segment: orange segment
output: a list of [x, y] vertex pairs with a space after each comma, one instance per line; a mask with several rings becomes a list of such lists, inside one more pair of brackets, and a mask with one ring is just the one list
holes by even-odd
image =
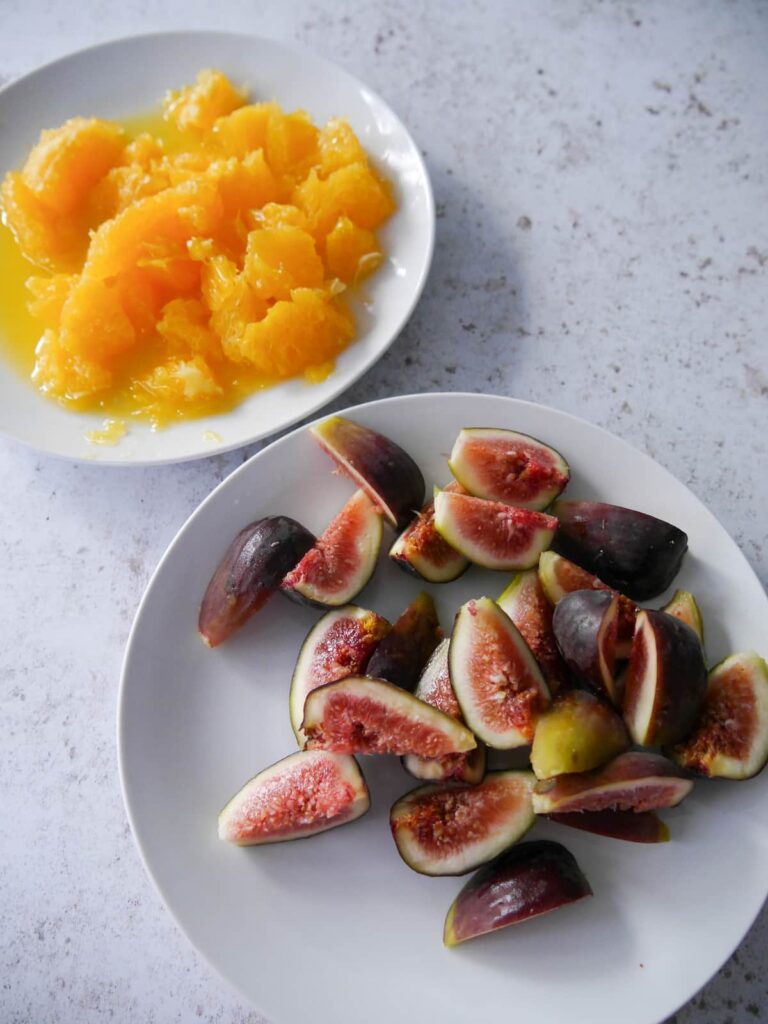
[[86, 279], [80, 281], [69, 295], [63, 306], [61, 315], [60, 344], [71, 354], [99, 363], [108, 363], [112, 358], [129, 350], [135, 344], [136, 332], [123, 307], [118, 290], [101, 280]]
[[360, 280], [378, 267], [382, 258], [375, 236], [371, 231], [358, 227], [347, 217], [341, 217], [326, 238], [325, 249], [325, 263], [330, 276], [338, 278], [348, 284]]
[[298, 287], [318, 288], [322, 283], [324, 274], [322, 262], [316, 251], [314, 240], [308, 233], [296, 227], [283, 226], [252, 231], [249, 235], [245, 258], [244, 273], [248, 282], [258, 296], [265, 299], [279, 299], [288, 298], [292, 290]]
[[49, 210], [24, 182], [20, 174], [16, 172], [8, 172], [0, 187], [0, 200], [4, 220], [12, 232], [20, 249], [25, 257], [36, 264], [57, 269], [74, 269], [85, 253], [88, 237], [86, 228]]
[[280, 112], [276, 103], [262, 103], [243, 106], [224, 117], [218, 118], [213, 127], [212, 142], [216, 149], [229, 156], [244, 157], [253, 151], [266, 147], [268, 125], [272, 115]]
[[245, 94], [234, 87], [227, 77], [219, 71], [204, 69], [198, 75], [194, 84], [178, 91], [170, 91], [164, 101], [165, 116], [181, 131], [187, 131], [197, 134], [203, 134], [211, 130], [218, 119], [230, 113], [245, 103]]
[[39, 141], [30, 153], [21, 173], [24, 183], [43, 204], [59, 214], [67, 214], [82, 206], [96, 183], [114, 166], [120, 162], [125, 144], [125, 133], [116, 125], [106, 121], [76, 117], [66, 122], [60, 128], [42, 131]]
[[267, 376], [281, 379], [293, 376], [309, 366], [333, 358], [346, 347], [353, 335], [354, 327], [351, 315], [338, 301], [332, 299], [323, 291], [303, 288], [294, 290], [289, 301], [283, 300], [276, 302], [260, 322], [247, 324], [242, 345], [243, 355], [255, 368]]
[[319, 173], [321, 177], [326, 177], [335, 170], [353, 163], [367, 164], [367, 157], [358, 139], [347, 122], [340, 119], [332, 119], [321, 130], [318, 137], [318, 145], [320, 153]]
[[268, 121], [265, 148], [267, 161], [277, 176], [297, 175], [307, 170], [317, 157], [317, 149], [318, 131], [305, 112], [299, 111], [288, 115], [281, 113], [279, 109], [271, 113]]
[[394, 204], [384, 185], [365, 164], [355, 163], [336, 170], [323, 181], [314, 170], [294, 191], [294, 201], [306, 212], [316, 237], [328, 234], [341, 216], [345, 216], [358, 226], [371, 230], [381, 223], [393, 212]]
[[35, 276], [28, 278], [25, 284], [32, 297], [27, 302], [27, 307], [32, 315], [44, 323], [46, 327], [57, 327], [59, 323], [63, 306], [78, 275], [60, 274], [55, 274], [49, 277]]

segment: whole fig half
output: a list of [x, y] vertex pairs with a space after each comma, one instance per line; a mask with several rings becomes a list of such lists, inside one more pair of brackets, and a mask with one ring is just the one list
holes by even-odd
[[560, 521], [551, 549], [572, 560], [610, 585], [632, 598], [640, 601], [655, 597], [668, 587], [678, 572], [687, 547], [687, 535], [676, 526], [648, 514], [624, 507], [604, 503], [568, 500], [556, 502], [551, 511]]
[[444, 944], [453, 946], [472, 938], [536, 917], [593, 894], [592, 889], [572, 854], [559, 843], [547, 840], [539, 840], [515, 845], [478, 871], [466, 884], [449, 910], [444, 927]]
[[258, 611], [278, 588], [284, 575], [297, 564], [315, 542], [313, 535], [296, 521], [285, 516], [268, 516], [245, 527], [232, 542], [215, 571], [206, 589], [200, 609], [198, 627], [201, 637], [209, 647], [214, 647], [221, 643]]

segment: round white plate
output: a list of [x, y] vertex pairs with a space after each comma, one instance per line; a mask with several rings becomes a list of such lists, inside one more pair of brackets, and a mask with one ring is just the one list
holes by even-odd
[[[594, 898], [449, 951], [441, 944], [444, 916], [464, 880], [418, 876], [401, 861], [389, 836], [388, 811], [394, 799], [416, 785], [394, 758], [361, 758], [372, 795], [372, 809], [361, 821], [304, 841], [240, 850], [217, 840], [216, 813], [249, 777], [296, 748], [288, 717], [288, 686], [300, 642], [319, 614], [277, 597], [231, 641], [210, 652], [196, 636], [196, 613], [207, 580], [233, 535], [248, 522], [269, 513], [286, 513], [319, 532], [353, 490], [303, 429], [274, 443], [237, 470], [205, 500], [172, 543], [147, 589], [132, 630], [124, 664], [119, 713], [120, 768], [129, 817], [148, 871], [170, 910], [193, 943], [240, 991], [279, 1024], [309, 1020], [330, 1024], [414, 1024], [433, 1019], [449, 1024], [497, 1017], [560, 1024], [564, 1021], [651, 1024], [662, 1021], [708, 980], [743, 938], [768, 892], [768, 775], [740, 783], [700, 782], [682, 807], [664, 813], [673, 837], [667, 845], [639, 846], [538, 822], [532, 835], [557, 838], [573, 852], [594, 888]], [[763, 645], [768, 634], [768, 601], [745, 558], [715, 518], [686, 488], [653, 460], [597, 427], [554, 410], [506, 398], [463, 393], [394, 398], [350, 409], [345, 414], [391, 436], [417, 458], [429, 486], [448, 481], [446, 458], [458, 429], [466, 425], [504, 426], [536, 435], [563, 451], [573, 470], [570, 495], [603, 499], [663, 516], [687, 530], [691, 546], [676, 584], [691, 589], [701, 602], [711, 664], [731, 651]], [[373, 580], [357, 603], [395, 617], [420, 587], [388, 562], [385, 554]], [[506, 585], [507, 575], [472, 569], [455, 583], [432, 588], [447, 629], [460, 602], [484, 593], [495, 598]]]
[[316, 386], [295, 379], [254, 395], [228, 413], [180, 423], [154, 433], [147, 424], [130, 423], [128, 435], [115, 447], [103, 448], [87, 443], [85, 433], [101, 426], [104, 416], [70, 412], [43, 398], [0, 357], [0, 432], [54, 455], [121, 465], [181, 461], [225, 451], [265, 437], [315, 412], [348, 387], [386, 351], [408, 320], [426, 281], [434, 245], [434, 202], [428, 175], [419, 150], [402, 123], [382, 99], [343, 69], [313, 54], [267, 39], [207, 31], [177, 32], [122, 39], [75, 53], [37, 70], [0, 91], [0, 122], [4, 128], [0, 175], [21, 164], [43, 128], [56, 126], [75, 114], [118, 118], [156, 107], [167, 90], [192, 81], [200, 68], [213, 67], [248, 85], [252, 98], [277, 99], [285, 109], [305, 108], [317, 124], [337, 115], [348, 119], [377, 166], [393, 185], [398, 209], [379, 232], [387, 260], [366, 284], [365, 300], [352, 303], [358, 326], [357, 341], [339, 357], [334, 374]]

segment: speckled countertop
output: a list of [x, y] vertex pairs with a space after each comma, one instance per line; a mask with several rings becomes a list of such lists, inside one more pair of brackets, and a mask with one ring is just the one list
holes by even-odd
[[[53, 57], [101, 39], [155, 29], [193, 27], [250, 31], [298, 42], [340, 62], [380, 91], [403, 117], [424, 150], [434, 184], [438, 213], [436, 258], [427, 290], [409, 326], [388, 354], [338, 402], [338, 406], [419, 389], [491, 391], [559, 406], [609, 428], [661, 461], [705, 500], [736, 538], [765, 584], [768, 579], [765, 510], [768, 506], [768, 344], [766, 338], [768, 279], [768, 5], [710, 0], [636, 3], [589, 0], [430, 4], [417, 0], [314, 2], [167, 0], [161, 6], [133, 0], [116, 5], [97, 0], [0, 0], [0, 79], [6, 81]], [[114, 723], [119, 664], [134, 611], [151, 570], [177, 529], [204, 496], [255, 449], [172, 468], [111, 470], [54, 461], [0, 440], [3, 635], [0, 647], [3, 741], [0, 747], [0, 1019], [7, 1024], [222, 1021], [255, 1023], [260, 1020], [196, 955], [165, 912], [144, 874], [129, 833], [118, 786]], [[674, 1018], [679, 1024], [740, 1024], [768, 1016], [765, 964], [768, 917], [764, 912], [738, 952], [711, 983]]]

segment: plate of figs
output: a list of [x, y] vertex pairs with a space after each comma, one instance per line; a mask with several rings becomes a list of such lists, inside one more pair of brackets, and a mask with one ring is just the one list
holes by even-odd
[[683, 1004], [714, 974], [745, 936], [768, 891], [768, 676], [768, 600], [746, 559], [718, 521], [688, 489], [652, 459], [601, 429], [561, 412], [514, 399], [474, 394], [432, 394], [387, 399], [323, 418], [276, 441], [240, 467], [203, 502], [174, 539], [147, 587], [130, 635], [123, 668], [118, 723], [121, 780], [127, 811], [143, 861], [163, 900], [194, 946], [248, 999], [274, 1021], [461, 1022], [501, 1013], [552, 1024], [567, 1020], [659, 1024]]

